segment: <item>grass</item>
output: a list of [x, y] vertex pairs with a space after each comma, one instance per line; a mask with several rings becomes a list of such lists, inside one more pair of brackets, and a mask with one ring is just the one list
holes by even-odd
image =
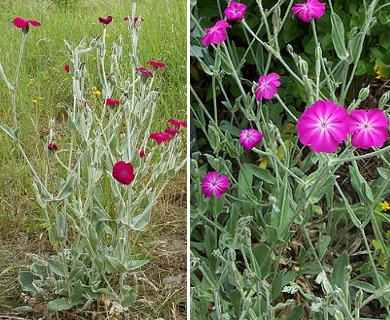
[[[10, 23], [14, 17], [19, 16], [40, 21], [43, 25], [29, 30], [20, 76], [18, 100], [19, 120], [22, 134], [21, 138], [34, 165], [39, 167], [43, 159], [43, 153], [46, 143], [41, 137], [47, 128], [50, 117], [54, 116], [59, 120], [64, 119], [64, 110], [72, 100], [70, 76], [64, 71], [64, 65], [68, 63], [67, 52], [64, 46], [64, 39], [76, 44], [85, 36], [89, 40], [103, 31], [97, 17], [111, 15], [115, 18], [108, 28], [108, 45], [121, 34], [128, 44], [126, 24], [122, 17], [131, 14], [131, 0], [120, 0], [113, 2], [92, 0], [68, 1], [72, 5], [68, 7], [55, 5], [66, 1], [40, 1], [4, 0], [0, 5], [0, 21], [3, 31], [0, 35], [0, 60], [8, 78], [12, 83], [20, 45], [21, 31]], [[17, 273], [21, 264], [25, 261], [24, 253], [29, 252], [43, 253], [50, 250], [43, 217], [32, 190], [30, 172], [8, 138], [1, 132], [0, 137], [0, 218], [2, 222], [0, 228], [0, 274], [2, 278], [0, 285], [0, 314], [12, 312], [13, 307], [23, 305], [17, 280]], [[186, 0], [145, 0], [138, 2], [137, 15], [144, 18], [139, 44], [139, 57], [143, 64], [150, 60], [164, 61], [167, 65], [167, 72], [154, 83], [160, 88], [161, 96], [154, 126], [156, 131], [164, 129], [167, 119], [172, 117], [182, 119], [186, 118]], [[183, 265], [171, 266], [165, 257], [167, 253], [182, 260], [185, 255], [185, 245], [183, 233], [185, 229], [185, 202], [175, 202], [175, 194], [181, 194], [185, 188], [185, 171], [166, 191], [156, 210], [151, 230], [145, 234], [148, 242], [161, 244], [168, 235], [166, 225], [180, 240], [181, 248], [162, 248], [158, 245], [148, 253], [159, 257], [144, 272], [145, 278], [157, 288], [158, 292], [144, 288], [140, 311], [134, 311], [134, 318], [145, 319], [160, 317], [171, 319], [184, 319], [185, 295], [185, 280], [178, 285], [168, 289], [162, 281], [167, 277], [181, 274]], [[12, 127], [10, 96], [4, 83], [0, 81], [0, 123]], [[88, 85], [93, 100], [92, 90], [99, 85], [92, 78]], [[93, 68], [93, 57], [89, 57], [88, 67]], [[147, 281], [140, 280], [139, 285], [146, 285]], [[65, 125], [62, 133], [67, 134]]]

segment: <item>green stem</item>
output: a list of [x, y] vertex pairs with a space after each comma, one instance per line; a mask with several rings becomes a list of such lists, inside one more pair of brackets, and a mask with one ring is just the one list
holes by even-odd
[[27, 34], [27, 33], [22, 32], [22, 39], [19, 54], [17, 65], [16, 67], [15, 78], [13, 86], [14, 90], [12, 91], [11, 98], [12, 107], [13, 115], [13, 119], [15, 130], [18, 126], [17, 116], [16, 97], [17, 87], [19, 79], [19, 76], [24, 49], [25, 45], [25, 41]]

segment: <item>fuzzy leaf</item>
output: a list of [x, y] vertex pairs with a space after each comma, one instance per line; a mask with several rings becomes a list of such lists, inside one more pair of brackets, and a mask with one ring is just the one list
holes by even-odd
[[337, 55], [341, 60], [345, 60], [347, 59], [349, 55], [345, 45], [345, 31], [343, 23], [341, 19], [336, 13], [332, 12], [331, 14], [332, 34], [332, 38], [334, 47]]
[[62, 311], [71, 309], [73, 306], [73, 304], [69, 302], [66, 298], [61, 298], [50, 301], [47, 305], [48, 309], [55, 311]]
[[109, 256], [105, 256], [105, 266], [108, 273], [112, 273], [117, 272], [122, 274], [123, 273], [127, 271], [127, 268], [117, 259], [113, 257]]
[[34, 281], [39, 279], [39, 277], [29, 271], [21, 271], [19, 274], [18, 279], [22, 287], [23, 291], [36, 292], [36, 290], [34, 286], [32, 285]]

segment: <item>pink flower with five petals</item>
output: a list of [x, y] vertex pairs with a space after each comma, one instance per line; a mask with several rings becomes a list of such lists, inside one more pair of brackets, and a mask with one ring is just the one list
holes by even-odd
[[224, 13], [227, 19], [229, 20], [233, 20], [238, 21], [243, 19], [247, 7], [245, 4], [234, 2], [236, 1], [231, 1], [229, 5], [224, 11]]
[[263, 134], [260, 132], [254, 129], [250, 128], [250, 129], [241, 130], [240, 133], [240, 138], [239, 140], [241, 145], [248, 150], [250, 150], [261, 142], [263, 138]]
[[127, 185], [129, 185], [134, 179], [135, 178], [134, 169], [133, 165], [129, 162], [130, 163], [127, 163], [123, 161], [118, 161], [113, 167], [112, 171], [112, 175], [116, 180], [122, 184]]
[[295, 15], [298, 15], [299, 19], [305, 22], [309, 22], [313, 19], [317, 20], [320, 19], [323, 15], [325, 11], [325, 3], [320, 2], [316, 0], [309, 0], [305, 3], [300, 4], [296, 4], [292, 7], [293, 19]]
[[278, 88], [281, 84], [279, 80], [281, 78], [278, 74], [273, 72], [268, 75], [264, 76], [261, 76], [258, 81], [258, 86], [255, 91], [256, 101], [259, 101], [263, 99], [271, 99], [275, 96], [277, 92], [277, 86]]
[[330, 101], [317, 101], [304, 111], [298, 121], [296, 128], [298, 132], [300, 142], [305, 145], [310, 145], [315, 152], [320, 153], [320, 152], [331, 153], [335, 152], [341, 142], [347, 140], [347, 136], [349, 131], [348, 122], [348, 113], [346, 109]]
[[382, 147], [384, 143], [388, 137], [388, 129], [389, 123], [387, 118], [381, 109], [377, 109], [365, 111], [366, 110], [353, 110], [350, 114], [348, 118], [349, 126], [349, 131], [352, 135], [351, 144], [357, 148], [367, 149], [373, 147]]
[[220, 198], [227, 190], [229, 186], [229, 181], [226, 175], [223, 174], [219, 175], [219, 173], [215, 171], [214, 172], [210, 172], [206, 174], [202, 182], [202, 191], [205, 196], [210, 198], [214, 195], [218, 198]]
[[224, 41], [225, 41], [227, 37], [227, 33], [226, 28], [231, 28], [231, 24], [230, 26], [225, 20], [220, 20], [216, 22], [216, 23], [213, 27], [209, 28], [205, 28], [206, 34], [202, 39], [201, 41], [203, 45], [208, 46], [211, 44], [219, 44]]

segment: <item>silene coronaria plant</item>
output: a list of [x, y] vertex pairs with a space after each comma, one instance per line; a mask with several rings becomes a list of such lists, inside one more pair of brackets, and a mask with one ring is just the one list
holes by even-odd
[[[89, 41], [85, 38], [76, 46], [65, 40], [69, 61], [64, 68], [71, 80], [73, 91], [73, 104], [68, 109], [68, 134], [62, 139], [56, 132], [55, 118], [51, 118], [49, 137], [41, 149], [47, 155], [46, 167], [42, 172], [33, 166], [21, 142], [25, 134], [19, 127], [19, 114], [16, 101], [20, 67], [23, 61], [25, 41], [30, 31], [29, 26], [45, 28], [37, 21], [17, 17], [12, 22], [14, 26], [21, 29], [22, 44], [13, 83], [8, 78], [0, 64], [0, 73], [11, 94], [13, 126], [2, 124], [0, 128], [12, 141], [23, 157], [30, 169], [37, 200], [45, 215], [49, 239], [55, 253], [46, 258], [35, 254], [27, 254], [32, 263], [19, 273], [19, 279], [22, 289], [28, 293], [31, 304], [45, 304], [48, 310], [59, 312], [67, 310], [80, 311], [104, 305], [108, 316], [113, 317], [124, 313], [137, 300], [137, 287], [130, 285], [129, 278], [137, 277], [137, 272], [149, 261], [136, 251], [138, 235], [148, 227], [155, 206], [166, 185], [184, 165], [186, 160], [182, 153], [185, 149], [185, 120], [166, 119], [168, 133], [153, 133], [154, 117], [160, 94], [154, 88], [154, 80], [163, 76], [160, 69], [166, 68], [165, 63], [153, 60], [148, 61], [152, 71], [143, 68], [139, 61], [137, 45], [143, 19], [135, 17], [136, 4], [134, 0], [131, 17], [116, 19], [111, 16], [95, 18], [101, 25], [100, 34]], [[110, 49], [106, 43], [107, 31], [113, 23], [120, 23], [129, 34], [132, 43], [126, 48], [120, 35]], [[95, 73], [100, 82], [94, 85], [102, 99], [88, 100], [90, 82], [89, 73]], [[97, 68], [87, 69], [87, 60], [90, 55], [96, 56]]]
[[191, 319], [384, 319], [390, 318], [390, 235], [388, 231], [390, 190], [389, 95], [387, 83], [372, 70], [363, 76], [360, 71], [363, 63], [382, 48], [384, 56], [383, 37], [372, 36], [377, 21], [390, 14], [389, 3], [380, 0], [339, 2], [330, 0], [226, 1], [199, 1], [191, 2], [191, 184]]

